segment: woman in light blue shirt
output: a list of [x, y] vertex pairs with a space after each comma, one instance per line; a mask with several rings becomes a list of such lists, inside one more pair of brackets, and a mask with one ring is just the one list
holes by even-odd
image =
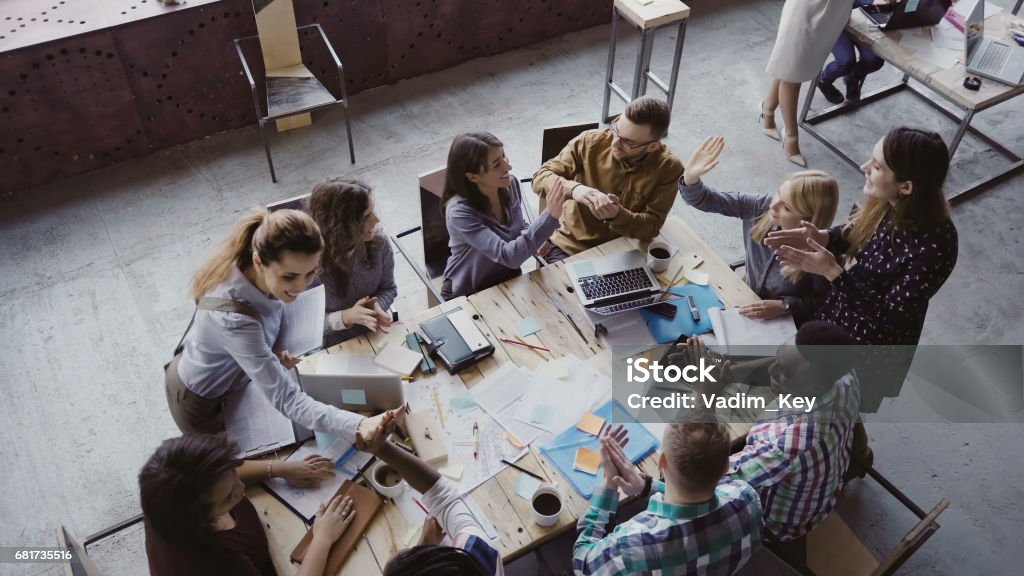
[[[180, 351], [166, 368], [165, 380], [167, 397], [172, 416], [181, 431], [215, 433], [224, 431], [223, 401], [228, 393], [250, 384], [257, 386], [274, 407], [290, 419], [307, 429], [337, 434], [346, 441], [363, 445], [366, 439], [380, 432], [380, 417], [366, 418], [316, 401], [303, 392], [289, 372], [299, 360], [277, 345], [285, 303], [292, 302], [314, 280], [319, 268], [323, 242], [319, 229], [311, 217], [301, 211], [281, 210], [270, 213], [263, 209], [257, 209], [246, 215], [226, 241], [194, 275], [189, 295], [198, 302], [194, 322], [183, 339]], [[320, 460], [311, 459], [297, 464], [315, 481], [333, 468]], [[292, 463], [277, 463], [291, 473]], [[267, 475], [276, 475], [272, 464], [266, 467]], [[324, 474], [316, 476], [321, 468]]]
[[445, 269], [441, 295], [447, 300], [453, 297], [472, 294], [519, 275], [523, 263], [531, 257], [558, 228], [563, 206], [570, 195], [559, 185], [547, 195], [548, 206], [529, 227], [522, 213], [522, 199], [518, 179], [510, 174], [511, 167], [505, 154], [502, 142], [490, 133], [465, 133], [455, 137], [449, 152], [444, 193], [442, 199], [451, 252]]

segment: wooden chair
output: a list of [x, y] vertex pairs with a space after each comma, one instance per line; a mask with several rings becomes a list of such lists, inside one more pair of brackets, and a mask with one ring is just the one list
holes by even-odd
[[[791, 568], [802, 574], [813, 576], [888, 576], [893, 574], [941, 527], [936, 521], [938, 517], [950, 504], [944, 497], [930, 512], [925, 512], [876, 470], [871, 466], [860, 464], [870, 476], [920, 520], [881, 560], [876, 559], [860, 538], [835, 511], [809, 533], [806, 541], [807, 557], [806, 566], [797, 566], [790, 563]], [[766, 545], [770, 550], [773, 546], [766, 537]]]
[[72, 561], [63, 564], [65, 576], [102, 576], [102, 573], [88, 555], [88, 546], [143, 521], [141, 514], [120, 523], [109, 527], [88, 537], [81, 543], [71, 534], [63, 524], [59, 524], [56, 528], [56, 535], [58, 547], [72, 551], [73, 557]]
[[[441, 207], [441, 199], [444, 189], [447, 168], [443, 166], [419, 176], [419, 193], [421, 220], [421, 225], [398, 233], [391, 236], [392, 243], [415, 272], [428, 291], [428, 306], [434, 306], [444, 301], [440, 292], [443, 275], [450, 254], [449, 237], [444, 216]], [[425, 266], [420, 267], [402, 245], [401, 239], [421, 231], [423, 253]]]
[[[336, 105], [343, 109], [351, 162], [355, 164], [354, 147], [348, 112], [348, 100], [342, 63], [319, 23], [297, 27], [292, 0], [252, 0], [258, 34], [234, 39], [234, 44], [252, 91], [254, 104], [273, 182], [277, 182], [266, 132], [267, 125], [274, 121], [280, 131], [306, 125], [311, 122], [310, 113], [315, 110]], [[337, 68], [341, 96], [338, 100], [303, 64], [299, 44], [298, 30], [316, 28], [325, 44]], [[254, 79], [240, 43], [259, 38], [266, 75], [266, 115], [261, 110]]]

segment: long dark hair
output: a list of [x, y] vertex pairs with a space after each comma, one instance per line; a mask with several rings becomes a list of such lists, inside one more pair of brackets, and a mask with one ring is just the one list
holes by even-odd
[[419, 545], [398, 552], [385, 566], [383, 572], [383, 576], [484, 576], [488, 573], [464, 550], [450, 546], [430, 545]]
[[213, 531], [209, 493], [222, 475], [240, 466], [243, 462], [236, 457], [238, 446], [221, 435], [188, 433], [180, 437], [165, 440], [145, 464], [139, 474], [142, 511], [147, 525], [165, 540], [187, 546], [208, 547], [212, 541]]
[[950, 158], [947, 146], [937, 133], [906, 127], [892, 129], [885, 137], [882, 147], [885, 162], [894, 173], [897, 182], [912, 182], [912, 193], [907, 196], [900, 196], [894, 205], [881, 198], [869, 198], [860, 206], [846, 230], [846, 236], [850, 245], [849, 254], [856, 253], [869, 241], [886, 217], [891, 217], [895, 230], [917, 227], [927, 228], [946, 221], [950, 218], [949, 206], [943, 191], [943, 185], [948, 172]]
[[324, 270], [331, 277], [342, 296], [347, 293], [352, 272], [349, 268], [349, 255], [354, 249], [355, 261], [370, 269], [375, 261], [380, 237], [366, 242], [361, 240], [365, 213], [372, 203], [372, 190], [368, 185], [357, 179], [346, 177], [334, 177], [316, 184], [308, 201], [309, 212], [320, 228], [324, 239], [325, 249], [321, 259]]
[[[453, 141], [448, 155], [445, 186], [441, 202], [442, 212], [448, 201], [457, 196], [464, 198], [471, 208], [485, 215], [490, 213], [491, 207], [490, 202], [479, 189], [477, 185], [465, 177], [465, 172], [480, 173], [488, 169], [487, 160], [490, 149], [503, 146], [502, 142], [492, 134], [486, 132], [458, 134]], [[502, 202], [507, 202], [507, 189], [502, 188], [499, 197]]]

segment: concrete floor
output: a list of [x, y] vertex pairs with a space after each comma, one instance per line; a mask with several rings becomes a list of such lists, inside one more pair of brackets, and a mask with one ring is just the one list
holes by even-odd
[[[383, 222], [391, 232], [417, 224], [415, 175], [443, 164], [454, 133], [486, 129], [503, 139], [517, 175], [526, 176], [538, 166], [542, 127], [594, 120], [599, 114], [609, 29], [600, 27], [356, 96], [352, 100], [358, 164], [348, 165], [340, 114], [320, 116], [314, 126], [272, 138], [280, 183], [272, 185], [255, 127], [227, 133], [30, 191], [0, 206], [0, 342], [4, 342], [0, 363], [0, 443], [6, 468], [0, 476], [0, 546], [52, 546], [54, 525], [61, 521], [81, 537], [138, 512], [136, 474], [158, 442], [177, 433], [165, 406], [161, 369], [192, 313], [185, 291], [191, 272], [242, 211], [251, 206], [308, 192], [318, 179], [343, 172], [357, 176], [374, 185]], [[941, 518], [942, 530], [907, 564], [906, 574], [1016, 574], [1024, 561], [1021, 425], [884, 424], [870, 427], [879, 469], [926, 509], [945, 496], [953, 503]], [[793, 168], [776, 143], [759, 134], [755, 114], [768, 80], [763, 69], [773, 44], [781, 3], [750, 0], [724, 0], [694, 3], [669, 145], [684, 159], [706, 135], [723, 134], [728, 144], [721, 165], [706, 179], [719, 187], [771, 193]], [[954, 209], [962, 253], [954, 274], [933, 300], [922, 340], [928, 343], [1023, 343], [1020, 296], [1024, 291], [1024, 263], [1020, 242], [1023, 178], [1019, 176]], [[896, 124], [931, 127], [950, 138], [955, 126], [910, 97], [893, 100], [892, 109], [876, 106], [826, 127], [848, 150], [866, 158], [875, 140]], [[894, 545], [914, 520], [871, 483], [851, 487], [843, 512], [879, 553]], [[134, 529], [93, 548], [98, 562], [108, 574], [145, 574], [146, 565], [140, 530]], [[739, 222], [699, 214], [678, 202], [674, 208], [729, 261], [742, 255]], [[843, 215], [860, 193], [863, 177], [805, 134], [801, 145], [812, 166], [832, 173], [841, 181]], [[980, 114], [974, 122], [1019, 153], [1024, 153], [1024, 128], [1019, 101]], [[963, 183], [1003, 162], [970, 136], [955, 159], [951, 181]], [[415, 311], [426, 299], [408, 265], [398, 266], [401, 310]], [[635, 54], [635, 36], [628, 36], [617, 54], [620, 77], [628, 76]], [[0, 574], [59, 574], [59, 567], [5, 565]], [[656, 69], [666, 77], [672, 41], [665, 37], [656, 47]], [[896, 77], [888, 68], [869, 81], [875, 87]]]

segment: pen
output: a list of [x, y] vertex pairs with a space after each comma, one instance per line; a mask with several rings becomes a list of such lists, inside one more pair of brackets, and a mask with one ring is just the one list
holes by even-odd
[[522, 346], [538, 351], [550, 352], [550, 350], [546, 348], [534, 345], [521, 341], [516, 341], [503, 338], [501, 340], [504, 342], [511, 344]]
[[532, 472], [509, 461], [504, 458], [500, 461], [518, 470], [543, 482], [546, 480], [537, 474]]
[[478, 458], [479, 444], [479, 429], [478, 422], [474, 422], [473, 428], [474, 442], [474, 451], [473, 453], [475, 461]]

